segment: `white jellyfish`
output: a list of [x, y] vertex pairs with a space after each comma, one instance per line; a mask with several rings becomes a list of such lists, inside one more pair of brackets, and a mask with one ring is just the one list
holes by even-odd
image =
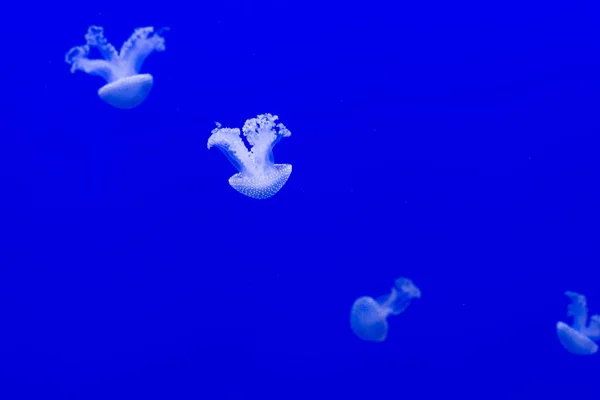
[[[127, 41], [123, 43], [119, 52], [105, 39], [103, 28], [98, 26], [90, 26], [85, 36], [86, 45], [74, 47], [68, 51], [64, 60], [71, 65], [71, 73], [80, 70], [92, 75], [96, 75], [105, 79], [107, 83], [98, 90], [98, 94], [102, 100], [115, 107], [122, 109], [130, 109], [139, 105], [146, 99], [153, 85], [153, 75], [139, 73], [141, 67], [146, 58], [154, 51], [165, 51], [165, 40], [160, 34], [169, 28], [163, 28], [154, 33], [154, 27], [147, 27], [137, 28]], [[103, 59], [89, 59], [88, 55], [92, 47], [97, 47]]]
[[390, 315], [397, 315], [403, 312], [410, 304], [413, 298], [421, 298], [421, 291], [413, 284], [412, 280], [405, 278], [398, 278], [395, 282], [395, 287], [392, 287], [390, 293], [375, 299], [368, 296], [364, 296], [356, 299], [352, 306], [350, 322], [352, 331], [360, 338], [367, 341], [382, 342], [387, 338], [388, 327], [387, 318]]
[[571, 302], [568, 306], [568, 311], [567, 315], [573, 317], [573, 324], [570, 326], [563, 322], [558, 322], [556, 326], [558, 337], [560, 342], [569, 352], [579, 355], [590, 355], [597, 352], [599, 346], [594, 342], [600, 340], [600, 315], [594, 315], [590, 317], [589, 326], [588, 323], [588, 311], [585, 296], [574, 292], [566, 291], [565, 295], [570, 298]]
[[287, 181], [292, 171], [292, 166], [288, 164], [274, 164], [273, 148], [282, 137], [288, 137], [292, 134], [282, 123], [276, 124], [279, 116], [268, 114], [264, 114], [246, 121], [242, 129], [243, 135], [251, 147], [249, 151], [242, 139], [239, 128], [224, 128], [218, 123], [208, 140], [208, 148], [215, 146], [219, 148], [239, 171], [229, 179], [229, 183], [234, 189], [247, 196], [257, 199], [265, 199], [272, 196], [280, 190]]

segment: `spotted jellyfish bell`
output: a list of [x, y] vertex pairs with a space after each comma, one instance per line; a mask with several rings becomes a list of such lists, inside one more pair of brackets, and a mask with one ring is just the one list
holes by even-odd
[[[149, 74], [140, 74], [140, 68], [147, 57], [154, 51], [165, 51], [164, 39], [160, 34], [169, 28], [163, 28], [155, 32], [153, 27], [137, 28], [127, 41], [123, 44], [119, 52], [104, 37], [103, 28], [98, 26], [90, 26], [85, 36], [86, 45], [74, 47], [68, 51], [64, 60], [71, 65], [71, 72], [78, 70], [94, 75], [100, 76], [108, 82], [98, 90], [99, 97], [110, 105], [122, 109], [130, 109], [138, 106], [146, 99], [153, 85], [153, 77]], [[98, 49], [103, 59], [89, 59], [88, 56], [90, 51], [94, 46]]]
[[572, 301], [568, 306], [568, 311], [567, 315], [573, 317], [573, 322], [572, 326], [559, 321], [556, 326], [557, 333], [560, 343], [570, 352], [577, 355], [590, 355], [598, 352], [598, 346], [595, 342], [600, 340], [600, 315], [592, 315], [588, 326], [588, 311], [586, 297], [577, 293], [568, 291], [564, 293]]
[[388, 327], [387, 318], [390, 315], [400, 315], [410, 304], [413, 298], [421, 298], [421, 292], [409, 278], [398, 278], [395, 282], [395, 287], [392, 287], [390, 293], [375, 299], [368, 296], [359, 297], [353, 304], [351, 311], [351, 328], [356, 335], [361, 339], [368, 341], [381, 342], [387, 338]]
[[288, 137], [292, 134], [282, 123], [276, 124], [278, 115], [263, 114], [246, 121], [242, 129], [243, 134], [250, 146], [249, 151], [240, 135], [240, 130], [236, 128], [222, 128], [218, 122], [217, 127], [212, 131], [207, 144], [208, 149], [214, 146], [218, 147], [227, 157], [239, 172], [232, 176], [229, 180], [229, 184], [237, 191], [249, 197], [257, 199], [265, 199], [274, 195], [285, 185], [292, 171], [292, 166], [288, 164], [274, 164], [273, 147], [284, 137]]

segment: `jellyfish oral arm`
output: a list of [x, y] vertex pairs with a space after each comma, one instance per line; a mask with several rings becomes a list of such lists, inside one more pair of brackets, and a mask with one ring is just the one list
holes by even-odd
[[568, 291], [564, 294], [570, 298], [571, 302], [568, 306], [568, 311], [567, 315], [573, 317], [573, 325], [572, 325], [575, 330], [580, 331], [586, 327], [587, 323], [588, 313], [586, 297], [583, 295], [573, 292]]
[[291, 136], [289, 130], [282, 124], [274, 124], [278, 117], [270, 114], [264, 114], [246, 121], [242, 130], [243, 134], [252, 148], [248, 150], [240, 135], [240, 130], [236, 128], [222, 128], [218, 122], [217, 127], [211, 133], [208, 143], [209, 150], [213, 145], [219, 147], [240, 173], [250, 176], [264, 175], [269, 173], [274, 167], [274, 159], [272, 151], [275, 144], [283, 137]]
[[380, 306], [381, 310], [385, 310], [386, 315], [389, 314], [394, 315], [398, 315], [405, 311], [409, 306], [413, 298], [409, 293], [397, 290], [395, 287], [392, 287], [390, 293], [379, 297], [376, 300]]
[[80, 47], [72, 49], [66, 56], [65, 61], [72, 65], [70, 70], [73, 74], [76, 70], [80, 70], [91, 75], [100, 76], [108, 82], [111, 82], [115, 80], [115, 75], [112, 66], [108, 61], [100, 59], [89, 59], [81, 54], [80, 50], [84, 49]]
[[155, 51], [165, 51], [165, 40], [160, 34], [164, 31], [169, 30], [168, 27], [161, 28], [154, 34], [154, 27], [144, 27], [142, 28], [137, 28], [127, 41], [123, 45], [120, 51], [120, 60], [124, 67], [135, 74], [139, 73], [141, 67], [148, 56]]
[[220, 123], [216, 123], [217, 127], [212, 132], [207, 145], [208, 149], [214, 146], [220, 149], [239, 172], [244, 173], [252, 174], [253, 170], [250, 160], [250, 155], [248, 150], [240, 137], [240, 130], [236, 128], [222, 128]]
[[103, 27], [95, 26], [91, 25], [88, 29], [88, 31], [85, 36], [86, 42], [86, 46], [91, 47], [96, 47], [99, 51], [103, 58], [109, 62], [113, 62], [115, 60], [119, 57], [117, 52], [115, 48], [108, 41], [105, 37], [103, 33]]
[[[82, 46], [76, 46], [69, 50], [65, 57], [65, 61], [72, 65], [71, 72], [75, 72], [76, 70], [80, 70], [89, 74], [100, 76], [110, 83], [120, 78], [119, 57], [115, 49], [107, 40], [104, 36], [102, 27], [94, 26], [90, 26], [85, 36], [86, 44]], [[88, 59], [89, 52], [92, 47], [96, 47], [104, 59]]]
[[251, 151], [251, 155], [256, 169], [265, 172], [274, 167], [274, 162], [273, 149], [278, 142], [284, 137], [288, 137], [292, 134], [282, 123], [276, 124], [279, 116], [268, 114], [263, 114], [255, 118], [247, 120], [243, 127], [242, 131], [248, 142], [252, 146]]
[[397, 300], [398, 294], [397, 290], [394, 288], [392, 288], [389, 294], [387, 294], [380, 296], [376, 299], [375, 300], [384, 311], [385, 309], [386, 315], [393, 312], [393, 307], [392, 307], [395, 301]]
[[395, 285], [392, 289], [389, 300], [391, 301], [390, 308], [390, 313], [393, 315], [398, 315], [405, 311], [410, 305], [414, 298], [420, 298], [421, 294], [420, 290], [410, 279], [401, 277], [395, 280]]
[[[153, 27], [137, 28], [131, 36], [122, 46], [120, 53], [110, 44], [104, 36], [102, 27], [90, 26], [85, 36], [86, 45], [73, 47], [65, 56], [65, 61], [72, 65], [71, 71], [81, 70], [86, 73], [103, 77], [109, 83], [120, 79], [138, 74], [145, 59], [154, 51], [161, 51], [165, 50], [164, 38], [159, 35], [166, 27], [155, 33]], [[96, 47], [104, 59], [88, 59], [89, 52], [92, 47]]]
[[394, 298], [395, 297], [392, 305], [391, 306], [391, 314], [396, 315], [400, 314], [406, 310], [411, 303], [413, 297], [412, 297], [407, 293], [403, 292], [399, 292], [394, 289], [393, 290], [395, 294]]
[[588, 327], [584, 328], [582, 331], [582, 333], [589, 337], [592, 340], [596, 341], [600, 341], [600, 315], [594, 315], [590, 317], [590, 321]]

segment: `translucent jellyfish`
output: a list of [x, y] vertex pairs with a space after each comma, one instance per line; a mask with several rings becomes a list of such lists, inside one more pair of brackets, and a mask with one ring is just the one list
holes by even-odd
[[563, 322], [558, 322], [556, 327], [559, 340], [565, 349], [574, 354], [581, 355], [590, 355], [597, 352], [599, 346], [594, 342], [600, 340], [600, 315], [594, 315], [590, 317], [589, 326], [588, 323], [588, 311], [585, 296], [574, 292], [566, 291], [565, 295], [570, 298], [571, 302], [568, 307], [568, 316], [573, 316], [573, 324], [570, 326]]
[[395, 282], [395, 287], [392, 287], [390, 293], [375, 299], [368, 296], [364, 296], [356, 299], [352, 306], [350, 322], [353, 332], [360, 338], [367, 341], [382, 342], [387, 338], [388, 327], [387, 318], [390, 315], [399, 315], [409, 306], [413, 298], [421, 298], [421, 291], [413, 284], [412, 280], [405, 278], [398, 278]]
[[[153, 75], [139, 73], [141, 67], [146, 58], [154, 51], [165, 51], [165, 40], [160, 34], [169, 28], [163, 28], [154, 33], [154, 27], [147, 27], [137, 28], [127, 41], [122, 44], [119, 54], [104, 36], [104, 31], [102, 27], [90, 26], [85, 36], [86, 45], [74, 47], [68, 51], [65, 57], [65, 61], [70, 64], [72, 73], [78, 70], [104, 78], [107, 83], [98, 90], [98, 94], [102, 100], [115, 107], [122, 109], [130, 109], [139, 105], [146, 99], [153, 85]], [[92, 47], [96, 47], [104, 59], [89, 59], [88, 55]]]
[[224, 128], [218, 123], [208, 140], [208, 148], [215, 146], [222, 150], [239, 172], [234, 175], [229, 179], [229, 183], [234, 189], [247, 196], [257, 199], [265, 199], [271, 197], [281, 189], [287, 181], [292, 171], [292, 166], [288, 164], [274, 164], [273, 147], [284, 137], [288, 137], [292, 134], [282, 123], [276, 124], [279, 116], [268, 114], [264, 114], [246, 121], [242, 129], [243, 135], [252, 148], [248, 149], [241, 136], [239, 128]]

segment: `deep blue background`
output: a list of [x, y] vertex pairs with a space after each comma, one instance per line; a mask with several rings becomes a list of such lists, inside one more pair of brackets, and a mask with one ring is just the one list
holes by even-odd
[[[2, 94], [0, 98], [0, 229], [0, 397], [4, 399], [228, 399], [357, 398], [522, 399], [583, 398], [597, 394], [600, 358], [571, 356], [556, 341], [555, 322], [566, 318], [566, 289], [587, 294], [591, 312], [600, 313], [599, 220], [600, 45], [597, 10], [581, 6], [495, 4], [374, 2], [261, 2], [69, 3], [38, 5], [13, 2], [2, 14]], [[137, 26], [169, 26], [165, 52], [151, 55], [142, 68], [155, 76], [155, 85], [144, 105], [128, 112], [109, 107], [96, 96], [103, 80], [79, 72], [72, 75], [63, 60], [66, 50], [81, 43], [89, 24], [101, 25], [117, 49]], [[293, 134], [276, 146], [275, 161], [294, 164], [290, 180], [274, 198], [257, 202], [234, 191], [226, 181], [236, 171], [219, 151], [205, 149], [214, 121], [240, 128], [246, 120], [266, 111], [277, 115]], [[399, 317], [391, 318], [388, 341], [380, 344], [361, 342], [349, 329], [349, 309], [356, 296], [385, 294], [399, 275], [412, 278], [424, 295]]]

